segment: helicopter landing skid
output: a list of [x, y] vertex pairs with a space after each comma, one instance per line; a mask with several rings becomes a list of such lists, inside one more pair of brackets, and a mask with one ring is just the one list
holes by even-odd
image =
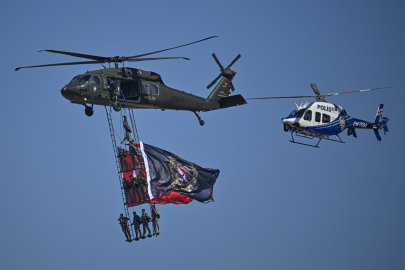
[[[312, 130], [311, 130], [316, 136], [319, 140], [317, 144], [315, 146], [313, 145], [297, 142], [294, 139], [293, 134], [295, 130], [292, 130], [291, 133], [292, 140], [288, 140], [292, 143], [299, 144], [316, 148], [320, 148], [318, 146], [322, 139], [335, 142], [344, 143], [341, 139], [339, 135], [337, 133], [336, 135], [339, 139], [340, 140], [336, 140], [324, 137], [319, 136], [317, 133]], [[296, 136], [308, 139], [313, 139], [316, 137], [314, 136], [306, 135], [306, 134], [304, 135], [297, 133], [296, 132]]]

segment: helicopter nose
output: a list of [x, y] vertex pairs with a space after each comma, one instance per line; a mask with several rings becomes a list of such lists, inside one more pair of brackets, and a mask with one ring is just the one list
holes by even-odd
[[66, 86], [61, 89], [61, 93], [63, 97], [69, 100], [73, 100], [72, 99], [74, 96], [74, 91], [67, 86]]
[[61, 89], [61, 93], [64, 97], [65, 90], [66, 92], [67, 87], [66, 86]]
[[61, 91], [62, 96], [66, 98], [67, 100], [68, 98], [68, 93], [67, 95], [68, 90], [67, 92], [67, 86], [66, 86], [62, 88]]
[[281, 121], [283, 124], [287, 124], [293, 122], [291, 120], [293, 119], [286, 118], [282, 118]]
[[285, 117], [287, 118], [282, 118], [281, 121], [281, 123], [291, 125], [291, 126], [295, 123], [297, 119], [294, 117]]

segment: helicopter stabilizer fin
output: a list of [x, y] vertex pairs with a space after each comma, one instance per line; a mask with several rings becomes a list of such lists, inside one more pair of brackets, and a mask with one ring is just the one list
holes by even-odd
[[219, 102], [221, 108], [226, 108], [241, 105], [247, 104], [246, 100], [244, 99], [242, 95], [235, 95], [233, 96], [232, 96], [220, 98]]

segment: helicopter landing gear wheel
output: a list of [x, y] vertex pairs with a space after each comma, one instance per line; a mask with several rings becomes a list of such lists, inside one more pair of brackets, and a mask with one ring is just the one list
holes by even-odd
[[287, 132], [290, 130], [290, 126], [286, 124], [284, 124], [284, 131]]
[[203, 126], [205, 124], [204, 120], [202, 120], [198, 113], [199, 112], [195, 112], [194, 110], [194, 113], [197, 117], [201, 126]]
[[86, 107], [85, 110], [85, 114], [89, 117], [91, 117], [94, 113], [94, 111], [92, 107]]
[[114, 111], [118, 112], [122, 109], [122, 105], [118, 102], [116, 101], [112, 103], [112, 108], [113, 106]]
[[85, 105], [87, 104], [83, 104], [85, 107], [85, 114], [89, 117], [91, 117], [94, 113], [93, 106], [90, 106], [92, 107]]

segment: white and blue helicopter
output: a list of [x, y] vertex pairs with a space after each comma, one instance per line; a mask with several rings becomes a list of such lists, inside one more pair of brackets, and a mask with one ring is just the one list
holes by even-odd
[[[310, 84], [316, 95], [298, 96], [250, 98], [246, 100], [261, 99], [271, 99], [294, 98], [314, 97], [316, 102], [301, 104], [299, 107], [296, 103], [297, 109], [293, 111], [286, 117], [281, 119], [285, 132], [290, 132], [292, 139], [290, 142], [303, 145], [319, 148], [318, 146], [322, 139], [332, 141], [344, 143], [338, 135], [347, 128], [347, 136], [352, 135], [357, 138], [356, 129], [372, 129], [374, 132], [378, 141], [382, 141], [378, 131], [384, 129], [384, 135], [388, 132], [387, 123], [390, 118], [382, 117], [383, 107], [382, 103], [379, 105], [374, 122], [370, 122], [355, 118], [348, 115], [345, 109], [338, 105], [327, 102], [324, 98], [330, 96], [353, 93], [382, 89], [391, 87], [376, 88], [337, 93], [321, 94], [315, 84]], [[319, 140], [317, 144], [313, 145], [297, 142], [294, 139], [294, 134], [299, 137], [311, 139], [318, 138]], [[329, 137], [335, 135], [339, 140], [330, 139]]]

